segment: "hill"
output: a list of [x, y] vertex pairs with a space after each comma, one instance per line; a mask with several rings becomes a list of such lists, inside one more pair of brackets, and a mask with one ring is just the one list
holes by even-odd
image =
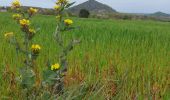
[[107, 5], [101, 3], [95, 0], [89, 0], [85, 2], [76, 6], [72, 7], [69, 9], [67, 10], [71, 12], [71, 13], [78, 14], [81, 9], [85, 9], [91, 12], [92, 13], [112, 13], [117, 11], [113, 9]]
[[156, 12], [152, 14], [150, 14], [150, 16], [161, 17], [170, 17], [170, 14], [168, 14], [161, 12]]

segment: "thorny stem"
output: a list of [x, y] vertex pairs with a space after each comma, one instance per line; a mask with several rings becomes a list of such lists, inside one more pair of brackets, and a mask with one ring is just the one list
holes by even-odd
[[59, 23], [56, 28], [55, 35], [56, 40], [60, 47], [63, 48], [64, 46], [63, 47], [63, 42], [60, 32]]
[[[63, 80], [59, 79], [60, 80], [56, 80], [56, 82], [53, 87], [53, 94], [57, 93], [55, 94], [61, 94], [64, 87], [64, 83]], [[56, 28], [55, 34], [55, 38], [57, 42], [61, 48], [62, 50], [64, 47], [64, 46], [62, 38], [60, 32], [60, 24], [59, 22]], [[63, 64], [60, 65], [63, 66]], [[61, 18], [60, 19], [61, 21]], [[60, 57], [60, 59], [61, 59], [61, 58]]]
[[[28, 27], [24, 27], [24, 29], [23, 29], [25, 33], [25, 38], [24, 42], [25, 46], [25, 51], [29, 53], [26, 53], [26, 60], [25, 64], [27, 68], [33, 65], [33, 63], [32, 61], [30, 65], [29, 60], [29, 54], [30, 56], [29, 51], [29, 41], [28, 30], [27, 32]], [[30, 14], [27, 19], [30, 19], [31, 18]], [[25, 16], [25, 15], [22, 11], [23, 16]]]
[[[23, 30], [25, 33], [24, 42], [25, 48], [25, 50], [22, 50], [19, 45], [19, 44], [16, 40], [15, 38], [16, 44], [15, 42], [16, 46], [16, 49], [20, 51], [26, 55], [25, 64], [26, 67], [28, 68], [30, 66], [29, 61], [29, 41], [27, 32], [26, 28], [27, 28], [29, 27], [24, 27]], [[18, 9], [20, 10], [16, 10], [17, 12], [21, 14], [24, 18], [26, 17], [24, 11], [23, 13], [22, 9]], [[30, 19], [31, 18], [30, 14], [27, 19]], [[32, 65], [32, 64], [31, 63], [31, 65]]]
[[[25, 46], [25, 51], [28, 51], [29, 42], [27, 33], [25, 33], [25, 44], [24, 42]], [[27, 53], [26, 56], [26, 67], [30, 67], [28, 66], [29, 60], [29, 53]]]
[[61, 94], [63, 93], [64, 85], [64, 77], [67, 71], [68, 67], [67, 57], [69, 52], [72, 51], [72, 50], [74, 46], [75, 45], [80, 43], [80, 40], [74, 40], [72, 39], [69, 44], [65, 47], [64, 46], [63, 39], [61, 35], [61, 30], [62, 18], [62, 14], [60, 11], [61, 18], [60, 16], [59, 23], [58, 23], [54, 34], [55, 36], [55, 38], [57, 42], [61, 48], [62, 49], [61, 54], [59, 57], [62, 68], [62, 71], [61, 69], [60, 74], [63, 74], [63, 76], [59, 78], [60, 79], [56, 81], [56, 83], [53, 88], [53, 93]]

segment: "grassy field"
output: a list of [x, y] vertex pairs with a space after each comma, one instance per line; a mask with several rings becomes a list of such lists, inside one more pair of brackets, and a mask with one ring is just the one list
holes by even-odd
[[[66, 39], [65, 41], [66, 43], [73, 37], [81, 38], [82, 42], [80, 45], [76, 46], [74, 50], [70, 54], [68, 59], [69, 65], [69, 71], [65, 79], [66, 92], [61, 98], [72, 100], [72, 99], [77, 100], [85, 99], [94, 100], [112, 99], [121, 100], [128, 100], [133, 99], [144, 100], [159, 99], [166, 100], [170, 99], [170, 29], [170, 23], [162, 22], [146, 21], [134, 20], [136, 21], [122, 20], [111, 20], [89, 19], [84, 19], [72, 18], [76, 24], [73, 25], [78, 26], [78, 29], [67, 33], [63, 34]], [[22, 99], [22, 93], [11, 76], [17, 76], [18, 74], [19, 67], [22, 67], [23, 58], [21, 58], [21, 54], [17, 55], [15, 50], [13, 46], [6, 42], [4, 38], [4, 33], [13, 31], [19, 40], [22, 35], [21, 30], [20, 32], [19, 27], [11, 17], [11, 13], [0, 13], [0, 99], [5, 100], [11, 100], [12, 98], [15, 100]], [[32, 25], [40, 29], [36, 36], [34, 40], [42, 46], [42, 50], [38, 59], [38, 63], [37, 67], [39, 68], [40, 72], [46, 68], [46, 64], [49, 59], [53, 62], [58, 61], [58, 57], [57, 52], [59, 52], [58, 48], [54, 39], [53, 38], [53, 33], [55, 29], [56, 24], [56, 20], [54, 16], [47, 16], [37, 15], [33, 20]], [[8, 74], [11, 70], [15, 74]], [[24, 40], [20, 40], [21, 43]]]

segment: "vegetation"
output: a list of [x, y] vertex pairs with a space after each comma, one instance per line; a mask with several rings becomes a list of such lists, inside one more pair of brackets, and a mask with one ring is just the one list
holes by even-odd
[[[168, 100], [170, 97], [170, 93], [169, 86], [170, 82], [169, 75], [170, 71], [169, 69], [170, 65], [169, 61], [170, 57], [170, 31], [169, 29], [170, 23], [167, 23], [152, 21], [107, 20], [91, 19], [83, 19], [73, 18], [75, 26], [80, 26], [75, 30], [66, 31], [62, 33], [65, 43], [69, 43], [72, 37], [80, 37], [82, 41], [80, 45], [75, 47], [73, 51], [68, 56], [68, 65], [70, 66], [64, 80], [65, 88], [64, 93], [57, 98], [62, 99], [90, 99], [94, 100], [113, 99], [127, 100], [132, 99], [137, 99], [141, 100], [146, 99], [159, 99]], [[13, 13], [2, 13], [1, 11], [0, 16], [0, 55], [0, 99], [14, 99], [21, 100], [25, 98], [24, 93], [17, 82], [15, 77], [19, 75], [18, 70], [22, 67], [25, 56], [22, 54], [17, 54], [13, 46], [6, 42], [4, 37], [4, 33], [12, 31], [23, 47], [23, 35], [17, 24], [11, 17]], [[55, 31], [57, 25], [55, 16], [48, 16], [38, 15], [31, 19], [32, 26], [39, 28], [31, 43], [35, 43], [41, 45], [41, 51], [38, 58], [36, 60], [36, 67], [40, 75], [42, 75], [42, 71], [47, 69], [48, 61], [54, 62], [59, 61], [60, 51], [59, 46], [56, 47], [56, 42], [53, 36], [53, 32]], [[48, 96], [44, 96], [44, 99], [49, 99]], [[44, 78], [40, 77], [38, 78], [41, 80]]]
[[84, 9], [81, 9], [79, 13], [79, 17], [82, 18], [88, 18], [90, 14], [88, 10]]
[[[100, 12], [96, 13], [96, 11], [90, 12], [90, 16], [88, 17], [92, 18], [105, 19], [116, 19], [131, 20], [150, 20], [159, 21], [166, 22], [170, 22], [170, 18], [169, 14], [164, 13], [162, 12], [158, 12], [151, 14], [134, 14], [136, 13], [132, 14], [126, 13], [112, 12], [108, 12], [108, 13], [102, 10], [97, 10]], [[35, 8], [39, 10], [38, 13], [38, 14], [49, 15], [56, 15], [56, 13], [54, 9], [42, 8], [37, 7]], [[66, 10], [67, 14], [65, 16], [73, 17], [77, 16], [78, 18], [79, 14], [79, 13], [81, 9], [76, 10], [76, 12], [75, 14], [74, 10], [70, 10], [73, 8], [68, 9]], [[12, 12], [11, 11], [10, 7], [5, 8], [3, 7], [1, 8], [0, 6], [0, 11], [5, 12], [7, 10], [8, 12]], [[28, 12], [26, 11], [30, 8], [25, 6], [24, 6], [20, 7], [22, 8], [24, 12]], [[94, 8], [92, 9], [96, 9], [98, 8]], [[87, 10], [90, 11], [92, 10]]]
[[[51, 62], [52, 61], [48, 60], [47, 70], [46, 68], [41, 75], [39, 70], [38, 70], [36, 61], [40, 53], [41, 47], [39, 44], [33, 44], [32, 40], [35, 35], [37, 30], [33, 29], [31, 25], [31, 19], [38, 11], [37, 9], [33, 8], [32, 7], [28, 9], [26, 13], [23, 10], [19, 1], [17, 0], [16, 0], [12, 2], [11, 9], [15, 11], [16, 14], [13, 14], [13, 18], [20, 26], [22, 33], [23, 46], [22, 48], [19, 42], [19, 41], [16, 37], [13, 32], [9, 32], [4, 34], [6, 41], [15, 46], [17, 54], [20, 53], [24, 55], [23, 60], [24, 58], [22, 65], [23, 67], [20, 68], [18, 77], [12, 76], [10, 77], [14, 79], [14, 80], [16, 84], [18, 84], [21, 89], [20, 91], [23, 91], [23, 99], [31, 99], [29, 100], [36, 99], [41, 99], [45, 97], [51, 99], [58, 98], [58, 96], [64, 93], [64, 78], [68, 68], [67, 60], [67, 56], [70, 51], [71, 51], [75, 44], [79, 43], [80, 41], [73, 39], [67, 44], [69, 45], [65, 45], [64, 40], [62, 36], [62, 32], [67, 31], [74, 29], [75, 28], [70, 26], [74, 23], [71, 19], [63, 19], [64, 10], [69, 7], [75, 3], [70, 3], [66, 0], [60, 0], [56, 1], [56, 4], [54, 8], [56, 10], [57, 14], [56, 19], [57, 17], [57, 24], [56, 29], [54, 33], [54, 36], [56, 40], [58, 45], [60, 46], [61, 52], [60, 54], [59, 52], [59, 63], [51, 64]], [[12, 73], [11, 71], [12, 75], [14, 75], [13, 71]], [[32, 48], [30, 50], [29, 47]], [[32, 43], [31, 47], [30, 46]], [[42, 78], [44, 79], [39, 79]]]

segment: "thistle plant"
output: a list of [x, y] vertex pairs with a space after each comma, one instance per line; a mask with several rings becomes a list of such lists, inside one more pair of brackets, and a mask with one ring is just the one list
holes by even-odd
[[13, 32], [6, 33], [5, 36], [10, 43], [14, 45], [18, 53], [21, 53], [25, 55], [25, 59], [23, 65], [25, 65], [21, 68], [20, 73], [20, 77], [17, 78], [26, 94], [27, 98], [30, 99], [34, 98], [34, 99], [39, 97], [40, 98], [44, 96], [49, 97], [55, 97], [63, 93], [64, 91], [64, 77], [66, 74], [68, 67], [67, 57], [69, 53], [73, 48], [76, 44], [80, 43], [80, 40], [73, 39], [66, 45], [65, 45], [63, 36], [62, 35], [65, 31], [69, 31], [73, 29], [75, 28], [72, 26], [73, 22], [71, 19], [64, 19], [64, 11], [69, 7], [75, 3], [70, 3], [66, 0], [60, 0], [56, 1], [56, 5], [54, 8], [57, 13], [56, 17], [57, 21], [57, 24], [56, 29], [54, 33], [54, 38], [61, 49], [59, 55], [59, 61], [56, 62], [58, 63], [51, 64], [49, 61], [48, 65], [47, 69], [43, 71], [42, 79], [40, 82], [40, 77], [37, 72], [36, 64], [36, 60], [40, 53], [41, 48], [39, 44], [31, 44], [32, 42], [33, 37], [37, 34], [37, 30], [32, 27], [31, 24], [31, 18], [36, 14], [38, 10], [34, 8], [29, 8], [26, 14], [23, 10], [22, 10], [20, 2], [17, 0], [13, 2], [11, 8], [17, 13], [12, 16], [15, 21], [20, 25], [20, 28], [22, 32], [22, 35], [24, 47], [22, 47], [15, 36]]
[[59, 61], [56, 61], [56, 63], [51, 63], [49, 60], [48, 65], [48, 69], [44, 70], [43, 73], [42, 87], [45, 89], [51, 90], [45, 93], [46, 94], [54, 96], [52, 97], [57, 97], [57, 96], [62, 94], [64, 91], [64, 77], [66, 74], [68, 68], [67, 59], [68, 54], [73, 48], [76, 44], [80, 43], [80, 40], [72, 39], [71, 40], [67, 45], [65, 45], [63, 36], [62, 36], [65, 31], [69, 31], [73, 29], [76, 29], [71, 25], [73, 24], [73, 20], [69, 19], [64, 19], [65, 10], [69, 7], [75, 3], [70, 3], [66, 0], [60, 0], [56, 1], [56, 6], [55, 4], [54, 8], [57, 14], [56, 16], [57, 24], [56, 29], [54, 33], [54, 38], [56, 41], [56, 45], [59, 45], [59, 48], [61, 52], [59, 54]]
[[57, 43], [58, 46], [59, 44], [61, 51], [61, 52], [59, 56], [59, 63], [61, 67], [58, 71], [55, 72], [59, 75], [55, 77], [57, 78], [56, 79], [53, 85], [53, 88], [54, 92], [58, 93], [62, 93], [64, 89], [64, 76], [66, 75], [68, 68], [67, 55], [68, 57], [69, 52], [73, 50], [73, 48], [75, 45], [80, 43], [80, 40], [72, 39], [71, 40], [67, 45], [63, 45], [65, 44], [64, 42], [64, 38], [62, 36], [65, 31], [69, 31], [73, 29], [75, 29], [72, 24], [73, 24], [73, 20], [69, 19], [66, 19], [64, 18], [65, 10], [74, 4], [74, 3], [75, 2], [71, 3], [70, 4], [68, 0], [57, 0], [55, 5], [54, 8], [57, 13], [56, 17], [57, 21], [57, 24], [56, 29], [54, 33], [54, 37]]
[[12, 10], [17, 14], [13, 14], [13, 19], [20, 25], [20, 29], [21, 29], [22, 33], [21, 35], [24, 41], [23, 42], [23, 47], [19, 42], [15, 36], [16, 35], [12, 32], [7, 33], [4, 35], [10, 43], [14, 45], [18, 53], [21, 53], [25, 55], [24, 61], [23, 62], [23, 66], [20, 71], [20, 77], [17, 78], [21, 85], [24, 90], [29, 91], [35, 87], [36, 79], [37, 79], [35, 71], [36, 67], [35, 63], [37, 58], [39, 55], [41, 48], [39, 44], [31, 44], [31, 42], [36, 33], [36, 29], [34, 29], [31, 25], [31, 21], [30, 21], [33, 16], [38, 12], [38, 10], [34, 8], [29, 8], [27, 12], [28, 13], [24, 13], [24, 11], [22, 10], [20, 2], [17, 0], [13, 2], [12, 3], [12, 7], [11, 5]]

